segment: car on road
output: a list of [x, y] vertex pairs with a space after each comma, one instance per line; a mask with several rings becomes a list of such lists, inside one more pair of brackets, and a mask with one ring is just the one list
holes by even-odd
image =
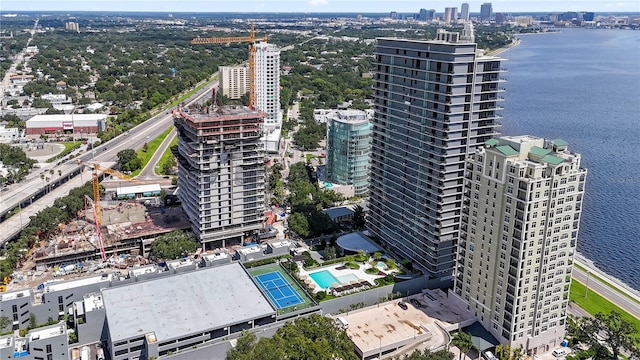
[[402, 302], [399, 302], [398, 305], [401, 309], [406, 310], [408, 309], [408, 305], [407, 307], [406, 303]]
[[414, 299], [410, 299], [409, 302], [417, 308], [421, 308], [422, 306], [422, 305], [418, 300]]
[[555, 349], [552, 353], [553, 356], [557, 358], [561, 357], [567, 354], [567, 350], [563, 348], [559, 348], [561, 349]]

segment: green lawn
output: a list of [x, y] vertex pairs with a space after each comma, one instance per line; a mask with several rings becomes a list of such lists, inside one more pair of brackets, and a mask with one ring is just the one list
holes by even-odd
[[627, 312], [598, 294], [592, 291], [587, 291], [587, 297], [585, 297], [586, 286], [574, 279], [572, 281], [570, 293], [570, 300], [574, 302], [579, 306], [590, 314], [594, 315], [599, 312], [608, 313], [613, 310], [614, 310], [620, 313], [623, 319], [634, 324], [638, 330], [640, 327], [640, 319], [636, 318]]
[[[175, 145], [177, 145], [178, 137], [174, 137], [169, 146], [163, 154], [158, 163], [159, 166], [162, 167], [163, 165], [170, 156], [171, 154], [171, 147]], [[160, 175], [157, 171], [156, 174]], [[160, 170], [161, 172], [161, 168], [160, 167]]]
[[74, 150], [78, 148], [82, 145], [82, 142], [78, 141], [73, 141], [69, 142], [61, 142], [56, 144], [61, 144], [64, 146], [64, 150], [60, 153], [48, 159], [47, 160], [48, 163], [52, 162], [65, 156], [72, 152]]
[[[598, 280], [612, 289], [628, 298], [634, 302], [640, 305], [640, 301], [638, 301], [635, 297], [631, 296], [625, 292], [619, 290], [615, 285], [608, 282], [607, 280], [603, 279], [596, 274], [592, 273], [590, 273], [590, 277], [598, 279]], [[576, 267], [585, 272], [587, 272], [587, 269], [581, 266], [574, 262], [574, 267]]]
[[137, 170], [133, 172], [132, 176], [136, 176], [139, 175], [143, 168], [147, 165], [151, 158], [154, 154], [163, 141], [171, 131], [174, 128], [171, 126], [166, 130], [159, 136], [147, 142], [148, 148], [146, 152], [144, 151], [142, 147], [136, 151], [139, 157], [142, 161], [142, 168]]

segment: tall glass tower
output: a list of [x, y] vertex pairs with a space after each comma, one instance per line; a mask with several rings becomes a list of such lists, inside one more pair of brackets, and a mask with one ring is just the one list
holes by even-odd
[[327, 115], [327, 177], [329, 181], [339, 184], [354, 185], [354, 195], [363, 196], [368, 193], [369, 177], [369, 169], [372, 125], [366, 112], [358, 110], [339, 110]]
[[415, 266], [438, 278], [450, 279], [454, 266], [462, 203], [465, 159], [493, 135], [497, 134], [502, 89], [501, 58], [482, 55], [474, 44], [471, 25], [467, 24], [463, 35], [442, 30], [438, 31], [436, 40], [414, 40], [391, 38], [378, 38], [376, 53], [375, 88], [375, 115], [373, 121], [369, 216], [369, 230], [399, 255], [413, 262]]

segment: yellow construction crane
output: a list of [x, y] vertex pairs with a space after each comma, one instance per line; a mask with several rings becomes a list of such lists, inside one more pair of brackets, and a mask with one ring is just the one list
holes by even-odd
[[100, 228], [102, 217], [100, 203], [99, 180], [98, 171], [102, 170], [104, 173], [112, 175], [125, 180], [132, 180], [132, 177], [117, 171], [109, 168], [103, 167], [96, 163], [88, 165], [89, 167], [93, 168], [92, 179], [93, 194], [95, 206], [95, 215], [97, 220], [96, 227]]
[[203, 38], [196, 38], [192, 39], [191, 44], [224, 44], [244, 42], [249, 42], [250, 44], [249, 58], [250, 68], [250, 79], [249, 102], [249, 107], [254, 108], [255, 106], [255, 76], [256, 78], [255, 69], [255, 53], [256, 51], [255, 46], [256, 40], [267, 42], [269, 38], [265, 37], [256, 39], [254, 30], [254, 26], [252, 22], [249, 36], [239, 37], [225, 37]]

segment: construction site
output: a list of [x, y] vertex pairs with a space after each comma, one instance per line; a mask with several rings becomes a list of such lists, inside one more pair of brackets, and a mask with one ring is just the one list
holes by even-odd
[[189, 229], [190, 225], [181, 206], [164, 206], [158, 192], [143, 192], [141, 188], [149, 186], [160, 189], [159, 185], [149, 185], [112, 188], [108, 184], [113, 178], [130, 181], [131, 177], [114, 170], [95, 164], [88, 164], [93, 169], [92, 181], [95, 199], [100, 199], [100, 177], [104, 174], [113, 176], [103, 181], [106, 190], [102, 199], [115, 199], [124, 192], [127, 199], [96, 201], [85, 195], [84, 207], [73, 220], [59, 225], [58, 230], [41, 241], [38, 246], [30, 250], [14, 273], [12, 281], [7, 285], [10, 292], [12, 288], [33, 287], [57, 277], [63, 276], [67, 279], [78, 277], [106, 268], [117, 269], [126, 269], [131, 266], [147, 265], [151, 242], [161, 234], [177, 230]]
[[[262, 129], [267, 114], [256, 107], [256, 43], [268, 41], [266, 37], [256, 38], [252, 24], [249, 36], [222, 38], [197, 38], [192, 40], [193, 44], [225, 44], [243, 42], [249, 42], [250, 83], [249, 106], [216, 107], [214, 90], [212, 96], [212, 106], [177, 107], [172, 112], [179, 139], [177, 150], [174, 154], [178, 161], [178, 175], [181, 191], [170, 195], [176, 200], [171, 204], [160, 198], [159, 184], [145, 183], [112, 169], [112, 164], [84, 164], [92, 170], [93, 197], [84, 197], [84, 207], [72, 221], [60, 224], [57, 230], [28, 253], [20, 263], [6, 289], [33, 287], [61, 276], [69, 279], [100, 271], [120, 271], [125, 275], [128, 268], [147, 264], [152, 242], [160, 235], [176, 230], [192, 230], [203, 246], [198, 253], [224, 250], [233, 255], [241, 248], [284, 237], [284, 228], [277, 222], [284, 219], [284, 210], [276, 207], [265, 213], [265, 164], [267, 160]], [[105, 191], [101, 197], [101, 178], [106, 177], [102, 184]], [[107, 186], [108, 180], [115, 180], [117, 185]], [[215, 192], [217, 201], [207, 196]]]

